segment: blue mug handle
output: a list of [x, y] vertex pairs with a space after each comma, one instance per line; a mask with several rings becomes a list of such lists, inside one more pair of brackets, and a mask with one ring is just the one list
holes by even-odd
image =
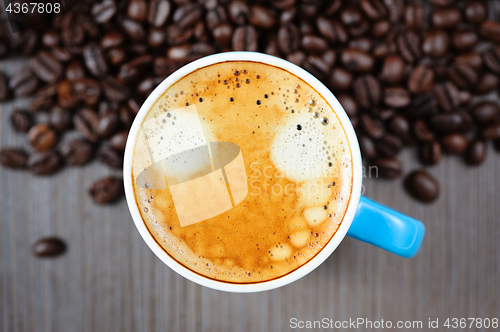
[[347, 234], [349, 236], [356, 239], [373, 245], [395, 254], [408, 258], [415, 256], [419, 250], [425, 234], [425, 226], [419, 221], [373, 201], [363, 196], [361, 196], [356, 214]]

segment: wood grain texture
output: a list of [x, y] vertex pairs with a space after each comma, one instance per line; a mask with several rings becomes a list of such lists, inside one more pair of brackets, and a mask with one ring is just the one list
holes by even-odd
[[[500, 156], [489, 146], [487, 163], [479, 167], [467, 167], [456, 157], [445, 157], [439, 166], [430, 168], [430, 172], [440, 178], [441, 194], [438, 201], [430, 205], [424, 205], [413, 200], [404, 192], [400, 181], [386, 181], [367, 178], [364, 182], [367, 196], [423, 221], [427, 228], [422, 250], [414, 259], [407, 260], [347, 237], [330, 258], [309, 275], [294, 283], [276, 290], [254, 294], [230, 294], [204, 288], [184, 279], [164, 265], [148, 248], [135, 228], [124, 200], [111, 207], [100, 207], [93, 204], [86, 192], [93, 181], [111, 172], [96, 162], [89, 167], [66, 169], [52, 177], [40, 178], [27, 173], [0, 169], [0, 331], [21, 331], [282, 331], [290, 330], [290, 319], [319, 320], [325, 317], [337, 320], [362, 317], [371, 320], [421, 320], [426, 324], [428, 319], [458, 317], [500, 318], [500, 240], [499, 216]], [[30, 252], [30, 245], [42, 236], [58, 235], [68, 242], [69, 250], [63, 257], [56, 259], [35, 259]], [[27, 146], [24, 136], [13, 132], [8, 120], [12, 108], [28, 105], [26, 99], [0, 105], [0, 146]], [[402, 157], [406, 172], [417, 166], [414, 150], [406, 150]], [[15, 63], [4, 68], [10, 74], [19, 69], [21, 64]]]

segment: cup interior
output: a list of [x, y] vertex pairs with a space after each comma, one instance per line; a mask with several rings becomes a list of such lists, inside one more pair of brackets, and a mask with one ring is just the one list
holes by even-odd
[[[247, 293], [274, 289], [288, 284], [304, 276], [312, 271], [329, 257], [331, 253], [335, 250], [347, 233], [356, 212], [361, 193], [362, 167], [360, 149], [354, 129], [347, 115], [339, 102], [327, 87], [312, 75], [303, 69], [285, 60], [272, 56], [255, 52], [228, 52], [208, 56], [189, 63], [172, 74], [156, 87], [141, 107], [130, 130], [125, 151], [123, 174], [126, 200], [134, 222], [143, 239], [154, 253], [167, 265], [176, 272], [188, 279], [203, 286], [222, 291]], [[137, 206], [133, 189], [132, 168], [133, 152], [142, 123], [153, 105], [170, 86], [188, 74], [200, 68], [227, 61], [246, 61], [259, 62], [281, 68], [299, 77], [311, 85], [333, 108], [343, 127], [347, 136], [352, 155], [353, 175], [352, 191], [349, 203], [341, 225], [326, 246], [312, 259], [297, 269], [281, 277], [271, 280], [257, 283], [243, 284], [214, 280], [200, 275], [183, 266], [168, 255], [156, 241], [147, 229]]]

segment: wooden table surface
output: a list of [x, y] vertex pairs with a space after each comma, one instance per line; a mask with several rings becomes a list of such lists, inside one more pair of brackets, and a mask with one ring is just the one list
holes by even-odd
[[[441, 194], [437, 202], [427, 206], [415, 201], [404, 192], [400, 181], [387, 181], [367, 178], [364, 182], [367, 196], [423, 221], [428, 229], [420, 252], [414, 259], [405, 259], [347, 237], [332, 255], [317, 269], [302, 279], [280, 289], [256, 294], [231, 294], [204, 288], [179, 276], [160, 261], [143, 241], [133, 223], [124, 200], [111, 207], [96, 206], [87, 195], [87, 190], [93, 181], [112, 172], [98, 163], [82, 168], [68, 168], [51, 177], [36, 177], [28, 173], [0, 169], [0, 331], [281, 331], [290, 330], [290, 319], [307, 320], [320, 320], [325, 317], [336, 320], [363, 318], [370, 320], [408, 320], [422, 321], [426, 328], [429, 319], [439, 318], [441, 324], [448, 318], [500, 318], [500, 229], [499, 224], [500, 156], [489, 146], [487, 162], [479, 167], [467, 167], [459, 158], [446, 156], [439, 165], [429, 171], [440, 179]], [[30, 252], [31, 244], [39, 238], [51, 235], [59, 236], [67, 241], [70, 250], [58, 259], [35, 259]], [[0, 146], [27, 146], [25, 137], [11, 130], [9, 119], [11, 108], [27, 105], [27, 99], [0, 105]], [[415, 151], [410, 149], [401, 154], [406, 172], [417, 166]], [[18, 70], [23, 64], [16, 63], [2, 67], [10, 74]]]

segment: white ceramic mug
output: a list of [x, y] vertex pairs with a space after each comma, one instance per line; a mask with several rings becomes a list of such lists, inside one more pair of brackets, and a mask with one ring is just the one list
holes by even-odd
[[[188, 64], [173, 73], [160, 84], [156, 88], [145, 101], [138, 113], [130, 130], [126, 146], [123, 171], [125, 191], [127, 203], [136, 227], [147, 244], [156, 255], [167, 265], [176, 272], [188, 279], [201, 285], [218, 290], [233, 292], [255, 292], [274, 289], [288, 284], [304, 276], [312, 271], [327, 259], [334, 251], [347, 234], [362, 241], [367, 242], [405, 257], [411, 257], [417, 253], [423, 238], [425, 228], [420, 222], [369, 200], [361, 196], [362, 180], [362, 164], [359, 146], [355, 132], [347, 115], [336, 98], [327, 87], [312, 75], [303, 69], [285, 60], [269, 55], [253, 52], [229, 52], [204, 57]], [[315, 257], [299, 268], [290, 273], [275, 279], [258, 283], [246, 284], [231, 283], [207, 278], [188, 269], [168, 255], [164, 250], [155, 240], [148, 230], [142, 218], [137, 205], [133, 188], [132, 169], [133, 154], [137, 138], [143, 122], [153, 105], [170, 86], [185, 76], [197, 69], [226, 61], [249, 61], [258, 62], [281, 68], [299, 77], [310, 85], [329, 103], [341, 122], [347, 136], [352, 154], [353, 178], [351, 198], [342, 222], [337, 231], [329, 242]], [[356, 226], [349, 230], [356, 215]]]

